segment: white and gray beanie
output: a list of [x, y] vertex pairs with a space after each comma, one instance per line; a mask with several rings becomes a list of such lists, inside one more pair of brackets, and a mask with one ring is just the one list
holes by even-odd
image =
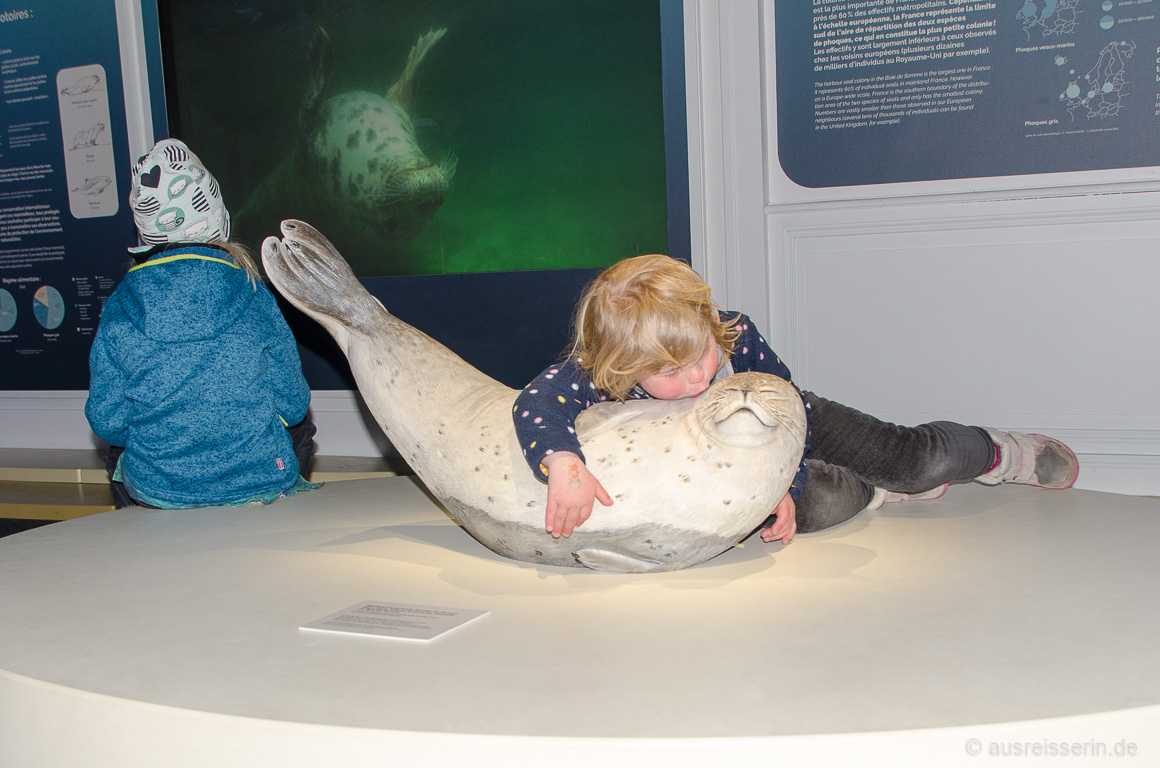
[[143, 245], [127, 249], [133, 254], [143, 253], [159, 245], [169, 243], [225, 241], [229, 238], [230, 219], [216, 181], [193, 152], [181, 140], [165, 139], [158, 142], [134, 167], [129, 201]]

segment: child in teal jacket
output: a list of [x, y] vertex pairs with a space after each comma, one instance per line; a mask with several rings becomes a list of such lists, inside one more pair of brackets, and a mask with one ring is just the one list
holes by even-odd
[[132, 503], [161, 508], [183, 508], [264, 501], [313, 487], [301, 477], [312, 453], [314, 426], [306, 417], [311, 393], [303, 377], [295, 343], [271, 293], [257, 281], [253, 258], [239, 245], [229, 242], [229, 218], [214, 178], [180, 140], [163, 140], [136, 164], [130, 200], [143, 245], [130, 250], [138, 261], [105, 304], [90, 357], [90, 390], [85, 413], [95, 433], [110, 444], [107, 460], [119, 507]]

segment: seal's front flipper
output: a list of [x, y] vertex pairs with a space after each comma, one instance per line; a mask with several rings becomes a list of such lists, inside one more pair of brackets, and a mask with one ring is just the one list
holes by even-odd
[[635, 573], [652, 572], [666, 569], [662, 563], [607, 549], [593, 548], [584, 548], [574, 553], [575, 557], [580, 564], [591, 569], [599, 571]]

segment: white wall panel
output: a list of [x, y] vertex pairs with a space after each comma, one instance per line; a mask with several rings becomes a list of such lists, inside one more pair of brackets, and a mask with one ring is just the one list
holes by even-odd
[[781, 319], [780, 350], [800, 386], [891, 421], [908, 424], [938, 419], [1049, 433], [1065, 439], [1082, 455], [1102, 457], [1106, 475], [1120, 476], [1112, 456], [1154, 457], [1130, 462], [1134, 475], [1148, 475], [1132, 487], [1160, 487], [1160, 402], [1154, 382], [1160, 379], [1160, 353], [1154, 336], [1160, 328], [1160, 303], [1153, 298], [1160, 274], [1160, 194], [1137, 194], [797, 212], [768, 214], [771, 313]]
[[[951, 218], [931, 218], [928, 208], [918, 230], [905, 209], [894, 209], [891, 221], [837, 226], [824, 224], [825, 214], [813, 216], [821, 225], [789, 228], [784, 262], [794, 303], [792, 351], [785, 352], [797, 365], [796, 375], [809, 385], [865, 394], [875, 406], [923, 414], [930, 405], [945, 409], [946, 399], [969, 393], [977, 413], [1049, 415], [1058, 425], [1114, 413], [1160, 427], [1160, 402], [1153, 382], [1160, 373], [1160, 360], [1146, 330], [1160, 328], [1160, 302], [1154, 301], [1154, 279], [1160, 277], [1160, 222], [1115, 220], [1078, 211], [1069, 217], [1026, 215], [985, 227]], [[1116, 397], [1109, 397], [1100, 382], [1115, 383]]]

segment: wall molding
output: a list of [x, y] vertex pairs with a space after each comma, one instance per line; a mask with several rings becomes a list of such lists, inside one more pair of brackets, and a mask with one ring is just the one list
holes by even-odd
[[[102, 446], [103, 442], [92, 432], [84, 414], [87, 391], [0, 391], [0, 448], [31, 449], [82, 449]], [[397, 455], [377, 424], [359, 393], [346, 390], [314, 390], [311, 395], [310, 415], [318, 428], [316, 442], [318, 455], [371, 457]]]
[[87, 391], [63, 390], [59, 391], [0, 391], [0, 448], [79, 449], [97, 446], [100, 441], [92, 432], [84, 415]]
[[867, 205], [841, 211], [841, 218], [835, 221], [833, 209], [789, 209], [772, 206], [766, 208], [767, 221], [774, 222], [777, 229], [796, 238], [824, 235], [894, 234], [962, 229], [981, 230], [1000, 230], [1018, 227], [1084, 224], [1121, 224], [1127, 222], [1153, 222], [1160, 216], [1160, 191], [1112, 193], [1092, 197], [1074, 196], [1012, 200], [909, 200], [904, 203]]

